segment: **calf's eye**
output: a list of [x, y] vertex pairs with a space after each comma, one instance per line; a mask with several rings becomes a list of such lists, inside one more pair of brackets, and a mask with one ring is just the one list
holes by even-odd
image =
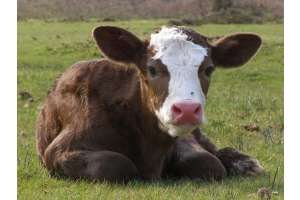
[[214, 70], [214, 66], [210, 66], [206, 68], [205, 71], [205, 76], [210, 77], [211, 77], [211, 75]]
[[157, 75], [157, 72], [155, 68], [151, 66], [148, 66], [148, 69], [151, 76], [153, 77]]

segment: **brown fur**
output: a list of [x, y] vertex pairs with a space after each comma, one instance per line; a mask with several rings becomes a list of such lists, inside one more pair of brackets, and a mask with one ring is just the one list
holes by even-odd
[[[149, 180], [161, 177], [186, 177], [203, 180], [212, 178], [218, 180], [225, 178], [230, 167], [225, 168], [220, 160], [225, 160], [215, 156], [219, 149], [198, 128], [188, 135], [173, 138], [169, 135], [154, 113], [154, 110], [161, 106], [168, 93], [167, 86], [169, 79], [167, 71], [159, 59], [151, 63], [150, 58], [154, 53], [149, 45], [149, 40], [141, 41], [131, 33], [121, 28], [108, 26], [102, 26], [94, 29], [93, 33], [96, 42], [100, 49], [109, 60], [96, 60], [76, 63], [57, 79], [48, 94], [45, 104], [38, 117], [36, 135], [36, 147], [38, 156], [44, 166], [54, 175], [66, 176], [76, 179], [96, 180], [113, 182], [118, 181], [127, 181], [137, 177], [145, 180]], [[205, 37], [191, 29], [180, 27], [190, 40], [207, 48], [212, 57], [207, 57], [199, 69], [199, 75], [205, 96], [208, 90], [210, 78], [203, 78], [205, 69], [213, 63], [233, 67], [242, 65], [254, 55], [261, 45], [259, 36], [253, 34], [228, 36], [229, 40], [223, 38], [211, 45], [207, 42]], [[150, 63], [160, 74], [160, 78], [151, 78], [147, 69]], [[235, 58], [237, 53], [243, 58]], [[220, 156], [226, 158], [227, 152]]]

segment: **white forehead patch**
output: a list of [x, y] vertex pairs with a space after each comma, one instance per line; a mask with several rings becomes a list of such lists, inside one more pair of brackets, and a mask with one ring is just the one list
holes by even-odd
[[[182, 33], [178, 28], [174, 27], [171, 28], [163, 27], [160, 32], [151, 35], [150, 44], [154, 49], [156, 53], [152, 58], [153, 60], [160, 59], [167, 68], [170, 75], [170, 80], [168, 88], [169, 93], [162, 106], [156, 112], [156, 114], [164, 126], [167, 127], [171, 136], [177, 136], [186, 134], [193, 130], [196, 127], [188, 127], [176, 126], [176, 120], [172, 115], [171, 107], [174, 103], [183, 102], [189, 102], [200, 103], [204, 110], [206, 99], [201, 87], [198, 74], [198, 70], [205, 57], [207, 54], [207, 50], [203, 47], [187, 40], [188, 36]], [[204, 122], [204, 116], [202, 116], [200, 124]]]
[[[184, 66], [189, 66], [198, 67], [203, 61], [205, 56], [207, 56], [207, 50], [201, 46], [195, 44], [191, 41], [187, 40], [188, 36], [182, 33], [178, 28], [174, 27], [170, 28], [162, 27], [161, 32], [151, 35], [150, 46], [153, 46], [156, 54], [152, 59], [161, 59], [162, 61], [169, 62], [168, 64], [179, 63]], [[168, 68], [174, 66], [172, 65], [167, 65]], [[165, 64], [167, 63], [162, 62]]]

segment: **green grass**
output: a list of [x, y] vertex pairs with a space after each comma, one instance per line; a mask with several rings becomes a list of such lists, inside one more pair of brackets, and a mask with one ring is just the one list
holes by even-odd
[[[273, 199], [284, 199], [284, 193], [284, 155], [284, 151], [283, 78], [283, 59], [284, 45], [282, 24], [246, 25], [214, 25], [190, 26], [206, 36], [221, 36], [235, 32], [255, 32], [263, 38], [263, 45], [260, 51], [254, 59], [242, 68], [226, 70], [218, 69], [213, 73], [206, 109], [206, 123], [202, 128], [213, 140], [219, 147], [234, 146], [259, 160], [265, 171], [263, 175], [251, 177], [230, 177], [222, 182], [213, 182], [205, 183], [187, 180], [171, 181], [155, 181], [148, 183], [133, 181], [127, 185], [99, 183], [94, 184], [87, 182], [51, 178], [46, 170], [39, 164], [35, 151], [35, 125], [39, 111], [45, 99], [47, 90], [51, 87], [57, 75], [64, 72], [71, 64], [79, 61], [102, 58], [91, 37], [92, 28], [105, 23], [96, 21], [67, 23], [57, 22], [48, 23], [38, 20], [18, 22], [17, 92], [28, 91], [37, 101], [26, 106], [27, 100], [18, 99], [17, 106], [17, 147], [17, 193], [18, 199], [260, 199], [255, 195], [259, 188], [268, 187], [274, 192], [278, 192], [278, 195], [272, 195]], [[167, 24], [167, 20], [131, 20], [125, 21], [108, 22], [112, 25], [117, 25], [128, 29], [143, 39], [163, 25]], [[251, 124], [259, 127], [259, 131], [250, 132], [241, 127], [246, 124]]]

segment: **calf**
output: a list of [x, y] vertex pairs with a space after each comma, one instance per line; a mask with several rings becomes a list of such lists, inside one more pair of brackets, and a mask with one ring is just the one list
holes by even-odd
[[250, 33], [237, 33], [224, 37], [213, 43], [208, 43], [206, 37], [189, 28], [177, 26], [170, 28], [164, 27], [154, 33], [147, 39], [142, 41], [130, 32], [121, 28], [112, 26], [98, 26], [93, 31], [93, 36], [97, 45], [107, 59], [81, 62], [75, 64], [62, 75], [57, 78], [52, 88], [48, 93], [45, 104], [39, 115], [36, 130], [36, 148], [39, 159], [52, 175], [66, 176], [75, 179], [95, 180], [112, 182], [119, 181], [128, 181], [134, 178], [149, 180], [166, 177], [187, 177], [191, 179], [208, 180], [206, 179], [222, 180], [230, 173], [247, 174], [262, 173], [263, 169], [256, 160], [232, 148], [218, 149], [199, 128], [205, 122], [204, 111], [206, 97], [212, 74], [216, 66], [226, 68], [242, 66], [254, 56], [261, 46], [261, 38], [257, 35]]

